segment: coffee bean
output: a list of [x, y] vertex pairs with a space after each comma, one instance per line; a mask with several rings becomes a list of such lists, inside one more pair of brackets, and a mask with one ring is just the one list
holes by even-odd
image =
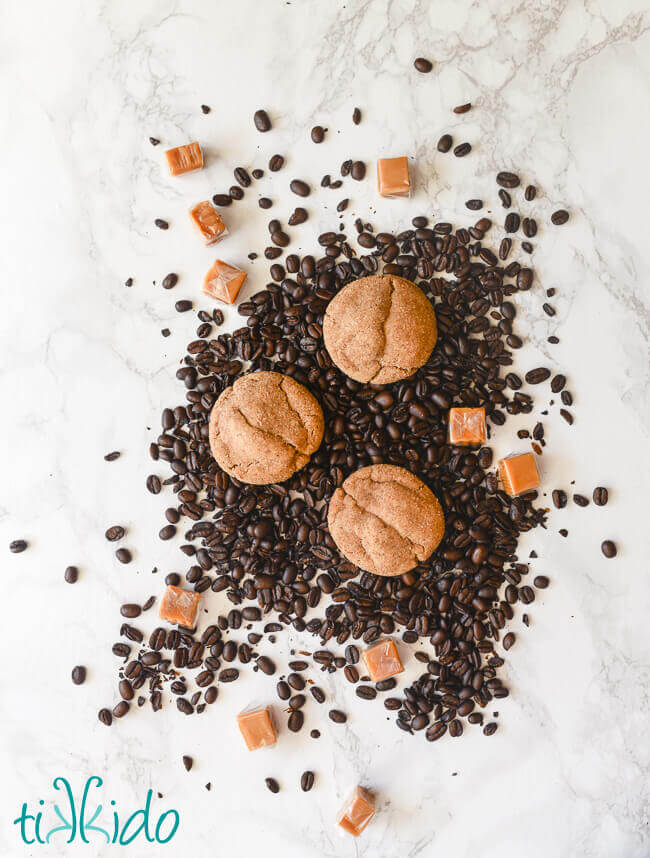
[[318, 125], [311, 128], [311, 138], [314, 143], [319, 144], [323, 142], [325, 135], [326, 130], [322, 126]]
[[193, 757], [186, 755], [182, 755], [182, 762], [185, 770], [189, 772], [192, 768], [193, 764]]
[[289, 216], [288, 222], [290, 226], [298, 225], [305, 222], [308, 218], [308, 213], [304, 208], [298, 207], [294, 209], [294, 212]]
[[565, 409], [561, 408], [563, 409], [560, 409], [560, 414], [563, 418], [569, 425], [573, 425], [573, 417], [569, 411]]
[[561, 374], [557, 374], [552, 378], [550, 386], [553, 393], [558, 393], [565, 387], [566, 383], [566, 377]]
[[544, 367], [540, 367], [526, 372], [525, 378], [526, 382], [532, 385], [541, 383], [547, 380], [552, 375], [549, 369]]
[[520, 185], [520, 177], [511, 172], [503, 171], [497, 174], [496, 178], [497, 184], [504, 188], [512, 189]]
[[569, 213], [563, 209], [559, 209], [553, 213], [551, 217], [551, 221], [553, 225], [563, 225], [568, 221], [569, 217]]
[[229, 187], [229, 195], [232, 201], [241, 201], [244, 197], [244, 191], [241, 186], [236, 185]]
[[454, 148], [453, 153], [456, 157], [463, 157], [470, 153], [472, 147], [469, 143], [465, 142], [458, 145]]
[[603, 487], [596, 487], [593, 492], [593, 499], [594, 503], [598, 506], [605, 506], [608, 501], [608, 490]]
[[489, 736], [493, 735], [497, 730], [498, 726], [495, 722], [491, 722], [486, 724], [483, 730], [484, 735]]
[[226, 683], [232, 682], [237, 680], [239, 676], [239, 671], [235, 668], [227, 668], [229, 669], [222, 670], [219, 675], [219, 681]]
[[160, 479], [157, 475], [148, 475], [146, 482], [146, 486], [148, 491], [153, 494], [157, 494], [160, 493], [162, 487]]
[[275, 172], [279, 171], [284, 165], [284, 157], [278, 154], [274, 154], [271, 158], [268, 165], [270, 171]]
[[254, 124], [256, 129], [261, 133], [268, 132], [271, 128], [271, 122], [266, 111], [261, 108], [254, 113]]
[[152, 146], [156, 146], [160, 144], [160, 140], [157, 140], [159, 139], [153, 137], [149, 137], [149, 141]]
[[353, 111], [352, 117], [352, 121], [354, 125], [359, 125], [361, 121], [362, 116], [361, 111], [358, 107], [355, 107]]
[[113, 542], [118, 541], [125, 536], [125, 529], [121, 526], [115, 525], [108, 528], [105, 533], [105, 537], [108, 541]]
[[76, 583], [78, 579], [79, 573], [79, 569], [75, 566], [68, 566], [65, 570], [64, 575], [64, 579], [67, 583], [72, 584]]
[[360, 161], [354, 161], [351, 168], [350, 173], [351, 177], [356, 181], [360, 181], [364, 179], [366, 174], [366, 167], [364, 162]]
[[112, 712], [108, 709], [104, 708], [99, 710], [98, 714], [98, 718], [102, 724], [109, 727], [112, 723]]
[[304, 716], [303, 712], [299, 709], [293, 709], [290, 714], [287, 723], [288, 729], [292, 732], [299, 732], [302, 727], [304, 723]]
[[178, 275], [174, 273], [169, 273], [163, 278], [162, 283], [162, 288], [168, 290], [174, 288], [178, 282]]
[[506, 217], [505, 222], [505, 228], [506, 232], [510, 233], [514, 233], [519, 229], [520, 223], [520, 216], [514, 212], [510, 212]]
[[277, 794], [280, 790], [279, 784], [275, 779], [271, 777], [265, 778], [265, 783], [270, 792]]
[[155, 226], [162, 230], [167, 230], [169, 227], [169, 223], [165, 220], [160, 218], [156, 218], [154, 222]]
[[527, 201], [531, 201], [535, 199], [536, 195], [536, 187], [532, 185], [528, 185], [525, 190], [524, 196]]
[[313, 697], [317, 703], [321, 704], [325, 701], [326, 697], [323, 691], [317, 686], [311, 686], [309, 690]]
[[128, 702], [124, 700], [122, 700], [116, 704], [112, 711], [113, 718], [122, 718], [129, 712], [130, 706]]
[[273, 675], [276, 669], [275, 665], [269, 657], [265, 656], [262, 656], [258, 658], [256, 663], [259, 669], [264, 673], [268, 675]]
[[127, 564], [131, 562], [132, 558], [132, 554], [128, 549], [124, 548], [120, 548], [114, 553], [118, 561], [123, 564]]
[[371, 686], [365, 685], [358, 685], [355, 690], [356, 695], [362, 699], [367, 700], [372, 700], [376, 698], [377, 692], [375, 688]]
[[341, 724], [347, 722], [347, 716], [343, 712], [339, 710], [333, 709], [328, 712], [328, 716], [334, 723]]
[[222, 207], [231, 205], [233, 200], [230, 195], [226, 194], [215, 194], [212, 198], [213, 204], [218, 207]]
[[264, 210], [268, 210], [272, 205], [272, 201], [269, 198], [263, 197], [258, 200], [258, 206]]
[[601, 547], [603, 555], [607, 558], [614, 558], [617, 554], [617, 548], [614, 542], [610, 540], [606, 540], [602, 542]]
[[511, 196], [503, 187], [498, 191], [498, 195], [504, 209], [507, 209], [512, 205]]
[[244, 188], [251, 186], [251, 178], [248, 172], [245, 168], [241, 167], [234, 168], [234, 175], [235, 179], [240, 186]]
[[465, 206], [470, 210], [474, 211], [482, 209], [483, 205], [483, 201], [479, 199], [471, 199], [466, 201]]
[[540, 575], [535, 577], [533, 582], [535, 587], [539, 589], [546, 589], [549, 584], [549, 580], [546, 576]]
[[554, 504], [557, 509], [566, 507], [567, 503], [567, 496], [565, 491], [561, 490], [554, 490], [552, 493], [552, 499]]
[[573, 495], [573, 499], [574, 503], [580, 507], [585, 507], [589, 505], [589, 499], [583, 495], [577, 493]]
[[307, 770], [301, 775], [300, 784], [302, 792], [307, 792], [311, 790], [314, 784], [314, 772]]
[[303, 197], [307, 197], [310, 193], [310, 189], [309, 185], [305, 182], [299, 179], [295, 179], [290, 182], [290, 188], [293, 193], [299, 196]]
[[187, 312], [192, 309], [193, 304], [191, 300], [180, 300], [175, 303], [175, 310], [179, 313]]
[[514, 644], [516, 638], [514, 632], [508, 632], [504, 637], [502, 642], [503, 647], [506, 651], [510, 649]]
[[141, 608], [139, 605], [131, 603], [121, 605], [120, 612], [123, 617], [130, 619], [137, 618], [141, 613]]
[[432, 71], [433, 66], [431, 62], [427, 59], [419, 57], [414, 60], [414, 66], [417, 71], [421, 73], [428, 73]]
[[76, 685], [80, 685], [84, 683], [86, 679], [86, 668], [82, 666], [75, 666], [72, 671], [71, 678], [72, 676], [72, 682]]
[[444, 153], [448, 152], [451, 148], [453, 141], [451, 135], [445, 134], [438, 140], [437, 147], [438, 151]]
[[464, 103], [466, 104], [459, 105], [454, 108], [453, 111], [456, 114], [463, 114], [467, 112], [471, 109], [471, 103]]

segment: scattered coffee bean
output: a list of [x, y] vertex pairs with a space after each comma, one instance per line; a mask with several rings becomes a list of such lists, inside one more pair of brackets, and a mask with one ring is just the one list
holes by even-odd
[[98, 714], [98, 718], [102, 724], [109, 727], [112, 723], [112, 712], [108, 709], [104, 708], [99, 710]]
[[160, 493], [162, 486], [160, 479], [157, 475], [148, 475], [146, 482], [146, 487], [149, 492], [153, 494], [157, 494]]
[[72, 584], [76, 583], [78, 579], [79, 573], [77, 566], [68, 566], [65, 570], [64, 575], [64, 579], [67, 583]]
[[535, 577], [533, 582], [535, 587], [539, 589], [545, 589], [549, 586], [549, 581], [548, 577], [541, 575]]
[[566, 507], [567, 503], [567, 496], [565, 491], [561, 490], [553, 490], [552, 495], [552, 499], [555, 506], [558, 509]]
[[433, 67], [432, 62], [427, 59], [419, 57], [414, 60], [414, 66], [417, 71], [421, 73], [427, 73], [431, 72]]
[[120, 456], [120, 452], [118, 451], [112, 451], [104, 456], [104, 460], [108, 462], [111, 462], [117, 460]]
[[496, 179], [498, 185], [504, 188], [512, 189], [520, 185], [520, 177], [511, 172], [503, 171], [497, 174]]
[[306, 210], [302, 207], [298, 207], [294, 209], [294, 212], [290, 216], [287, 223], [291, 226], [298, 225], [304, 223], [308, 218], [308, 214]]
[[589, 505], [589, 501], [588, 498], [581, 494], [577, 493], [573, 495], [573, 500], [576, 505], [580, 507], [585, 507]]
[[551, 217], [551, 221], [553, 225], [563, 225], [569, 220], [569, 214], [565, 209], [561, 209], [554, 212]]
[[347, 716], [343, 712], [339, 710], [334, 709], [330, 710], [328, 714], [330, 719], [335, 723], [340, 724], [347, 722]]
[[465, 206], [470, 210], [474, 211], [482, 209], [483, 205], [483, 201], [479, 199], [471, 199], [465, 202]]
[[115, 525], [108, 528], [105, 533], [105, 537], [108, 541], [113, 542], [118, 541], [125, 536], [125, 529], [121, 526]]
[[28, 543], [22, 539], [10, 541], [9, 548], [10, 552], [16, 554], [24, 552], [28, 548]]
[[232, 197], [228, 194], [216, 194], [212, 197], [212, 201], [215, 206], [220, 207], [228, 206], [232, 204]]
[[193, 758], [187, 755], [183, 755], [182, 760], [185, 770], [189, 772], [192, 768], [193, 764]]
[[531, 201], [535, 199], [536, 195], [536, 187], [532, 185], [528, 185], [525, 190], [524, 196], [527, 201]]
[[552, 375], [549, 369], [544, 367], [540, 367], [526, 372], [525, 379], [528, 384], [535, 385], [545, 381]]
[[256, 129], [260, 132], [267, 132], [272, 128], [270, 119], [266, 111], [261, 108], [254, 113], [254, 124]]
[[360, 181], [364, 179], [366, 174], [366, 167], [364, 162], [360, 161], [354, 161], [351, 167], [350, 172], [351, 178], [357, 181]]
[[169, 223], [165, 220], [160, 218], [156, 218], [154, 222], [155, 226], [162, 230], [167, 230], [169, 227]]
[[361, 121], [362, 116], [361, 111], [358, 107], [355, 107], [353, 111], [352, 117], [352, 121], [354, 125], [359, 125]]
[[617, 554], [617, 548], [614, 542], [610, 540], [606, 540], [602, 542], [601, 547], [603, 555], [607, 558], [614, 558]]
[[470, 153], [472, 147], [467, 141], [458, 145], [454, 148], [453, 153], [456, 157], [463, 157]]
[[193, 305], [192, 300], [183, 299], [185, 300], [180, 300], [175, 303], [175, 310], [179, 313], [187, 312], [192, 309]]
[[437, 148], [439, 152], [445, 153], [450, 150], [453, 142], [451, 135], [445, 133], [439, 140], [437, 144]]
[[307, 792], [311, 790], [313, 786], [314, 782], [314, 772], [307, 770], [301, 776], [300, 783], [302, 792]]
[[123, 564], [127, 564], [131, 562], [132, 558], [131, 552], [125, 548], [120, 548], [114, 553], [118, 561]]
[[605, 506], [608, 501], [608, 490], [603, 487], [596, 487], [593, 492], [593, 499], [594, 503], [598, 506]]
[[168, 290], [174, 288], [178, 282], [178, 275], [175, 273], [169, 273], [163, 278], [162, 283], [162, 288]]
[[311, 138], [314, 143], [318, 144], [322, 143], [325, 137], [326, 129], [319, 125], [316, 125], [311, 130]]
[[267, 787], [271, 793], [276, 794], [281, 790], [277, 781], [277, 780], [271, 777], [265, 778], [265, 783]]
[[258, 200], [258, 203], [259, 207], [265, 210], [269, 209], [272, 205], [272, 200], [266, 197], [263, 197]]
[[156, 138], [152, 137], [149, 137], [149, 141], [152, 146], [156, 146], [160, 144], [160, 140]]
[[290, 188], [293, 193], [297, 195], [302, 197], [306, 197], [310, 195], [310, 190], [309, 185], [305, 182], [299, 179], [295, 179], [290, 182]]
[[72, 671], [71, 675], [72, 681], [75, 685], [80, 685], [84, 683], [86, 678], [87, 672], [85, 666], [75, 666]]
[[464, 103], [466, 104], [459, 105], [454, 108], [453, 111], [456, 114], [463, 114], [469, 111], [472, 107], [471, 103]]

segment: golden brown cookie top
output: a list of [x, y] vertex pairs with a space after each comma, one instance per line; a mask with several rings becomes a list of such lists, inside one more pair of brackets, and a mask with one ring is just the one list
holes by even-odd
[[356, 280], [344, 287], [331, 301], [326, 310], [323, 327], [324, 343], [335, 365], [347, 375], [360, 382], [382, 384], [391, 383], [411, 375], [427, 361], [437, 341], [437, 327], [434, 309], [420, 288], [409, 280], [391, 275], [373, 275]]
[[382, 464], [363, 468], [350, 475], [335, 492], [330, 502], [328, 514], [329, 530], [341, 553], [360, 568], [378, 575], [395, 576], [403, 574], [428, 558], [443, 538], [445, 523], [441, 506], [429, 488], [410, 472], [400, 467]]
[[212, 410], [209, 425], [209, 444], [217, 463], [229, 474], [242, 482], [260, 485], [285, 481], [306, 464], [322, 441], [324, 426], [323, 413], [317, 400], [307, 389], [290, 377], [274, 372], [254, 372], [238, 378], [233, 385], [222, 392]]

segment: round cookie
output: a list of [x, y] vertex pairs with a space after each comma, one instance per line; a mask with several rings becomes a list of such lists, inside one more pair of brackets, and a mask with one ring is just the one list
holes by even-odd
[[382, 576], [397, 576], [405, 573], [429, 557], [442, 540], [445, 527], [444, 516], [439, 502], [429, 488], [410, 472], [397, 466], [380, 464], [363, 468], [350, 475], [332, 497], [328, 512], [328, 524], [331, 535], [342, 554], [361, 569]]
[[274, 372], [254, 372], [238, 378], [233, 385], [222, 392], [212, 410], [209, 423], [209, 440], [211, 451], [217, 462], [228, 474], [245, 483], [260, 485], [285, 481], [308, 462], [311, 455], [321, 444], [324, 428], [323, 413], [317, 400], [307, 389], [290, 377]]
[[323, 326], [324, 343], [333, 361], [342, 372], [359, 382], [381, 384], [391, 383], [411, 375], [427, 361], [437, 341], [437, 327], [434, 309], [420, 288], [410, 281], [393, 275], [373, 275], [350, 282], [331, 300], [326, 310]]

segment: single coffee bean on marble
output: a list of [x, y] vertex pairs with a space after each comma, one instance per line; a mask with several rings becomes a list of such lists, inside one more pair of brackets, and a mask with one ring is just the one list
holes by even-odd
[[307, 197], [310, 193], [310, 188], [308, 184], [304, 181], [299, 179], [295, 179], [290, 182], [290, 190], [295, 194], [302, 197]]
[[520, 223], [520, 217], [516, 212], [511, 212], [506, 216], [505, 223], [505, 231], [509, 233], [514, 233], [519, 229]]
[[540, 589], [546, 589], [549, 584], [549, 580], [547, 576], [539, 575], [534, 578], [533, 582], [534, 586]]
[[314, 784], [314, 774], [311, 770], [306, 770], [301, 776], [300, 783], [302, 792], [307, 792], [311, 790]]
[[80, 685], [84, 683], [86, 678], [87, 672], [85, 667], [79, 665], [74, 667], [71, 674], [72, 682], [76, 685]]
[[589, 505], [589, 499], [582, 494], [576, 493], [573, 496], [573, 500], [576, 505], [583, 508]]
[[153, 494], [157, 494], [161, 492], [162, 484], [160, 478], [156, 475], [149, 475], [146, 480], [146, 487], [149, 492]]
[[163, 279], [161, 284], [163, 289], [168, 290], [174, 288], [177, 284], [179, 279], [177, 273], [168, 273]]
[[69, 566], [65, 568], [64, 576], [64, 580], [68, 583], [72, 584], [77, 582], [79, 576], [79, 572], [78, 567], [74, 566]]
[[528, 384], [534, 385], [539, 384], [547, 380], [552, 375], [549, 369], [544, 367], [540, 367], [529, 371], [525, 374], [525, 379]]
[[364, 162], [360, 161], [354, 161], [351, 167], [350, 174], [353, 180], [360, 181], [364, 179], [366, 174], [366, 167]]
[[293, 709], [290, 713], [287, 723], [288, 729], [292, 732], [299, 732], [304, 724], [304, 716], [303, 712], [299, 709]]
[[604, 540], [601, 545], [601, 549], [604, 556], [611, 559], [617, 555], [617, 548], [614, 542], [610, 540]]
[[271, 777], [265, 777], [265, 783], [268, 789], [271, 793], [276, 794], [280, 792], [280, 787], [276, 779]]
[[241, 201], [244, 197], [244, 191], [242, 187], [237, 185], [229, 187], [229, 194], [231, 199], [235, 201]]
[[559, 209], [553, 213], [551, 217], [551, 221], [553, 225], [562, 225], [566, 223], [569, 219], [569, 213], [563, 209]]
[[347, 716], [340, 710], [334, 709], [329, 711], [328, 716], [334, 723], [341, 724], [345, 723], [347, 720]]
[[604, 487], [596, 487], [593, 492], [593, 499], [594, 503], [598, 506], [605, 506], [608, 501], [608, 490]]
[[567, 503], [567, 496], [565, 490], [557, 489], [552, 491], [552, 499], [555, 507], [559, 509], [566, 507]]
[[9, 548], [10, 552], [16, 554], [24, 552], [27, 549], [28, 545], [27, 541], [22, 539], [10, 541]]
[[502, 171], [497, 174], [496, 178], [497, 184], [504, 188], [512, 189], [520, 185], [520, 177], [514, 173], [506, 171]]
[[502, 642], [504, 650], [509, 650], [514, 644], [516, 638], [514, 632], [508, 632], [504, 637]]
[[504, 209], [509, 209], [512, 203], [511, 195], [503, 188], [499, 188], [498, 195]]
[[322, 143], [325, 137], [325, 130], [322, 126], [319, 125], [312, 127], [310, 134], [311, 138], [314, 143], [318, 144]]
[[454, 147], [453, 154], [457, 157], [463, 157], [470, 153], [472, 147], [468, 142], [464, 142]]
[[277, 172], [283, 167], [285, 158], [279, 154], [275, 154], [269, 159], [268, 167], [271, 172]]
[[155, 226], [162, 230], [167, 230], [169, 227], [169, 223], [165, 220], [161, 218], [156, 218], [154, 222]]
[[474, 211], [482, 209], [483, 205], [483, 201], [480, 199], [471, 199], [466, 201], [465, 206], [470, 210]]
[[258, 131], [263, 133], [268, 132], [271, 128], [271, 121], [265, 109], [259, 109], [254, 114], [253, 118], [255, 127]]
[[448, 152], [451, 148], [453, 140], [450, 134], [445, 134], [441, 136], [437, 144], [438, 151], [444, 153]]
[[241, 167], [234, 168], [234, 175], [235, 179], [240, 186], [245, 188], [250, 186], [252, 181], [250, 176], [248, 172], [245, 168]]
[[128, 619], [133, 619], [138, 617], [141, 613], [141, 609], [140, 605], [133, 603], [125, 603], [120, 608], [120, 612], [122, 616]]
[[127, 564], [131, 562], [132, 558], [132, 554], [128, 549], [124, 548], [120, 548], [114, 553], [118, 561], [123, 564]]
[[362, 116], [360, 108], [355, 107], [353, 111], [352, 117], [352, 121], [354, 125], [359, 125], [361, 121]]
[[456, 114], [463, 114], [471, 110], [471, 103], [465, 103], [454, 107], [453, 112]]
[[414, 66], [417, 71], [424, 74], [428, 73], [432, 71], [433, 65], [431, 61], [425, 58], [419, 57], [414, 60]]
[[104, 708], [99, 710], [98, 714], [98, 718], [100, 722], [106, 726], [110, 726], [112, 723], [112, 712], [108, 709]]
[[531, 201], [535, 199], [536, 195], [536, 186], [528, 184], [525, 190], [524, 196], [527, 201]]
[[256, 664], [259, 669], [264, 673], [268, 675], [274, 675], [276, 668], [274, 662], [270, 658], [266, 656], [260, 656], [257, 660]]
[[233, 200], [229, 194], [215, 194], [212, 198], [213, 204], [218, 207], [223, 207], [231, 205]]

